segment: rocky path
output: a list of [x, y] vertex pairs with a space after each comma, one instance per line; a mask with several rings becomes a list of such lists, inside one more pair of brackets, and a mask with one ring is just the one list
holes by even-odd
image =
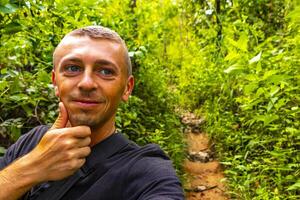
[[225, 200], [229, 199], [225, 193], [225, 185], [221, 181], [224, 177], [220, 163], [216, 159], [214, 155], [213, 143], [209, 139], [208, 135], [201, 132], [200, 127], [201, 123], [203, 123], [203, 119], [197, 119], [193, 114], [189, 113], [185, 114], [182, 120], [187, 126], [185, 133], [188, 147], [188, 155], [185, 161], [184, 166], [186, 172], [188, 176], [188, 179], [184, 187], [186, 192], [186, 200]]

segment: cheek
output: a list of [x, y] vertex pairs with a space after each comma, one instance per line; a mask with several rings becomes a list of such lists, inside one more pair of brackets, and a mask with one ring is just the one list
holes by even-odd
[[123, 88], [119, 88], [117, 93], [116, 96], [118, 98], [115, 98], [116, 103], [119, 104], [123, 99], [124, 95], [125, 87], [121, 87]]
[[123, 91], [123, 89], [119, 87], [107, 87], [106, 90], [106, 96], [111, 100], [109, 101], [113, 104], [118, 104], [118, 102], [120, 102], [122, 97]]
[[71, 89], [65, 86], [68, 86], [65, 84], [61, 84], [55, 87], [55, 95], [61, 99], [65, 98], [67, 94], [68, 95], [70, 93]]
[[65, 96], [66, 95], [70, 92], [72, 88], [72, 84], [70, 84], [70, 82], [66, 80], [62, 80], [64, 79], [60, 80], [57, 84], [55, 88], [55, 92], [56, 96], [61, 97]]

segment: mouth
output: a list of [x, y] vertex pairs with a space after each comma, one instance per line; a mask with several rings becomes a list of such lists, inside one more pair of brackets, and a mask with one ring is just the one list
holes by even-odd
[[103, 103], [102, 101], [89, 99], [75, 99], [71, 101], [77, 106], [83, 108], [91, 108], [97, 106], [102, 103]]

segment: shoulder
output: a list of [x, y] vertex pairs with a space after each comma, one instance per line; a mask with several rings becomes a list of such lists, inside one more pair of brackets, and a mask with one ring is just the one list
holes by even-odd
[[153, 144], [149, 144], [136, 150], [138, 157], [129, 169], [127, 182], [130, 186], [128, 192], [129, 193], [137, 195], [135, 198], [138, 199], [183, 199], [183, 193], [180, 181], [179, 180], [173, 167], [172, 163], [165, 153], [160, 149], [158, 145]]
[[156, 170], [156, 169], [160, 169], [157, 172], [159, 172], [164, 169], [169, 169], [173, 170], [172, 162], [171, 162], [169, 158], [159, 146], [155, 144], [148, 144], [148, 145], [141, 147], [137, 148], [136, 151], [136, 156], [138, 157], [133, 164], [132, 168], [130, 169], [134, 169], [134, 171], [141, 168], [144, 169], [150, 168], [152, 172], [156, 172]]
[[136, 152], [137, 156], [138, 154], [138, 159], [135, 160], [130, 168], [129, 174], [134, 174], [134, 176], [139, 176], [141, 177], [141, 181], [155, 179], [161, 179], [164, 177], [172, 177], [175, 179], [177, 179], [176, 173], [173, 167], [172, 162], [169, 158], [158, 145], [152, 144], [150, 144], [143, 147], [140, 147]]
[[5, 154], [1, 159], [0, 157], [0, 169], [1, 169], [8, 165], [16, 159], [26, 154], [32, 150], [38, 143], [49, 128], [48, 126], [42, 125], [41, 126], [37, 126], [27, 133], [23, 135], [12, 145], [8, 148]]

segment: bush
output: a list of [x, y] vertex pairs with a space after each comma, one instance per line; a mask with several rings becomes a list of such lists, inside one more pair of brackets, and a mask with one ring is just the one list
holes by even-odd
[[[299, 163], [300, 115], [299, 102], [300, 98], [299, 53], [299, 14], [299, 7], [293, 7], [293, 1], [287, 1], [284, 7], [279, 1], [275, 1], [269, 13], [274, 13], [274, 19], [266, 22], [267, 16], [261, 16], [264, 1], [235, 1], [233, 5], [224, 5], [223, 10], [214, 14], [216, 18], [204, 13], [207, 9], [214, 9], [213, 5], [203, 5], [195, 9], [190, 5], [186, 5], [186, 9], [198, 10], [198, 14], [189, 18], [189, 23], [197, 23], [206, 19], [209, 26], [205, 26], [201, 23], [191, 28], [197, 36], [189, 45], [195, 55], [184, 65], [180, 83], [183, 102], [189, 102], [188, 107], [205, 116], [206, 120], [205, 128], [216, 143], [220, 159], [226, 168], [225, 172], [231, 195], [235, 199], [299, 199]], [[220, 38], [217, 29], [222, 30]], [[206, 35], [207, 31], [214, 35]], [[221, 20], [222, 24], [216, 20]]]

